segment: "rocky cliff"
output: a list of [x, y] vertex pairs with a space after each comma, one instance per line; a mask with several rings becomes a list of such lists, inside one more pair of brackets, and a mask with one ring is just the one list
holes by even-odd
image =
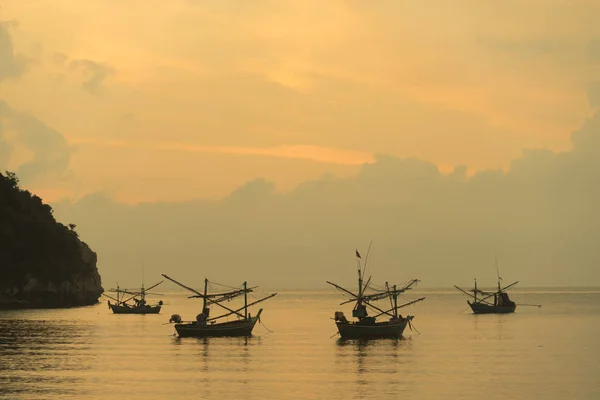
[[34, 308], [82, 306], [96, 303], [103, 290], [99, 273], [96, 266], [97, 256], [88, 245], [80, 240], [73, 224], [66, 226], [54, 219], [52, 208], [36, 196], [18, 187], [18, 178], [13, 174], [8, 172], [4, 174], [0, 173], [0, 308]]

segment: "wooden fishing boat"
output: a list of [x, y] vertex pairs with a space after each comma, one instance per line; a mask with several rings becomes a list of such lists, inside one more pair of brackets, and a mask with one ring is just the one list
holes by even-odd
[[[507, 289], [515, 285], [519, 282], [517, 281], [504, 287], [501, 286], [501, 279], [496, 256], [497, 282], [497, 289], [494, 291], [483, 291], [477, 287], [477, 279], [474, 280], [474, 288], [466, 290], [454, 285], [454, 287], [471, 298], [471, 301], [467, 300], [467, 302], [474, 314], [501, 314], [514, 313], [516, 309], [517, 304], [511, 300], [506, 290]], [[541, 307], [541, 305], [531, 304], [519, 304], [522, 306], [528, 306]]]
[[109, 300], [109, 306], [112, 310], [114, 314], [159, 314], [162, 306], [162, 301], [156, 305], [139, 305], [130, 306], [126, 304], [124, 305], [110, 304]]
[[[227, 287], [230, 291], [222, 291], [215, 293], [208, 293], [208, 288], [209, 284], [214, 284], [214, 286], [223, 286], [205, 279], [204, 286], [204, 292], [202, 293], [175, 280], [164, 274], [162, 276], [183, 288], [193, 293], [189, 298], [199, 298], [203, 299], [202, 313], [198, 314], [195, 321], [182, 321], [181, 316], [177, 314], [173, 314], [168, 323], [175, 323], [174, 327], [180, 337], [209, 337], [232, 336], [251, 336], [255, 324], [259, 321], [263, 308], [259, 309], [256, 315], [252, 316], [248, 311], [248, 308], [258, 303], [273, 297], [278, 293], [274, 293], [250, 303], [248, 303], [248, 293], [251, 293], [258, 286], [252, 287], [247, 287], [246, 281], [238, 288]], [[228, 301], [243, 295], [244, 299], [244, 306], [237, 309], [230, 308], [221, 303]], [[210, 306], [217, 306], [226, 311], [224, 314], [212, 317], [210, 315]], [[232, 321], [222, 320], [233, 314], [238, 319]]]
[[[517, 284], [519, 282], [515, 282], [503, 288], [501, 287], [500, 280], [498, 280], [498, 289], [493, 292], [489, 292], [483, 291], [477, 287], [477, 281], [475, 278], [474, 289], [465, 290], [455, 285], [457, 289], [471, 297], [472, 301], [466, 300], [474, 314], [498, 314], [513, 313], [517, 306], [509, 297], [505, 290]], [[482, 297], [478, 297], [479, 294]]]
[[[259, 319], [263, 309], [261, 308], [255, 316], [248, 315], [247, 319], [243, 319], [227, 322], [203, 324], [198, 321], [187, 323], [179, 323], [175, 325], [175, 329], [180, 337], [210, 337], [233, 336], [251, 336], [253, 328]], [[175, 317], [169, 322], [176, 322], [177, 318]]]
[[158, 295], [160, 294], [148, 292], [159, 285], [164, 281], [161, 281], [145, 290], [143, 282], [140, 289], [122, 289], [117, 285], [117, 289], [112, 289], [108, 292], [116, 293], [116, 298], [103, 293], [103, 295], [116, 302], [112, 303], [108, 299], [108, 306], [114, 314], [159, 314], [163, 304], [162, 300], [153, 305], [147, 303], [146, 298], [148, 294]]
[[[398, 313], [398, 309], [423, 300], [425, 296], [398, 306], [398, 297], [403, 293], [413, 288], [419, 281], [415, 279], [410, 280], [407, 284], [400, 288], [395, 285], [391, 286], [386, 282], [384, 286], [378, 288], [371, 284], [371, 276], [365, 283], [364, 278], [368, 256], [368, 251], [364, 267], [362, 266], [360, 253], [356, 249], [356, 256], [358, 268], [358, 290], [356, 294], [334, 283], [327, 281], [328, 283], [350, 298], [339, 305], [355, 302], [352, 315], [358, 321], [348, 321], [343, 312], [336, 311], [333, 318], [337, 327], [341, 339], [360, 339], [393, 338], [401, 337], [406, 327], [412, 328], [411, 322], [414, 316], [408, 315], [404, 317]], [[385, 310], [377, 306], [372, 302], [386, 299], [390, 300], [390, 308]], [[376, 314], [372, 316], [368, 316], [368, 308], [374, 310]], [[384, 317], [389, 319], [382, 321]]]

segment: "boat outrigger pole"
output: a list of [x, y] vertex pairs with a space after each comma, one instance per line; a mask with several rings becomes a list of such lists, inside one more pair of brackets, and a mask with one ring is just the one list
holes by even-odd
[[[385, 311], [378, 307], [372, 304], [363, 297], [361, 302], [365, 305], [370, 307], [380, 312], [379, 316], [384, 314], [394, 318], [394, 315], [389, 313], [394, 310], [389, 310]], [[353, 297], [352, 301], [359, 301], [359, 297], [355, 294], [344, 288], [336, 284], [329, 281], [325, 281], [329, 284]], [[425, 299], [425, 297], [423, 297], [405, 305], [399, 306], [399, 308], [415, 302], [421, 301]], [[343, 304], [347, 302], [341, 303]]]
[[395, 310], [393, 309], [392, 309], [385, 311], [380, 312], [380, 314], [375, 315], [376, 318], [380, 316], [385, 314], [389, 315], [388, 312], [390, 311], [394, 311], [395, 316], [397, 319], [398, 315], [397, 309], [405, 307], [412, 304], [416, 303], [425, 299], [427, 297], [423, 297], [418, 299], [417, 299], [401, 305], [399, 306], [397, 306], [397, 302], [395, 302], [395, 307], [394, 305]]
[[238, 312], [245, 308], [247, 309], [249, 307], [266, 300], [271, 298], [278, 294], [274, 293], [266, 297], [253, 302], [249, 303], [244, 307], [242, 307], [236, 310], [232, 310], [231, 312], [215, 317], [208, 319], [208, 321], [215, 320], [219, 318], [225, 317]]
[[[252, 290], [258, 286], [247, 288], [247, 282], [243, 282], [243, 288], [227, 292], [208, 294], [208, 279], [205, 279], [204, 292], [203, 294], [198, 291], [181, 283], [166, 275], [161, 275], [179, 286], [188, 290], [195, 294], [194, 296], [190, 296], [190, 298], [203, 298], [203, 311], [207, 317], [208, 316], [207, 307], [214, 304], [224, 309], [229, 312], [222, 315], [208, 319], [207, 321], [213, 320], [234, 314], [243, 319], [248, 321], [248, 307], [275, 296], [277, 293], [272, 294], [264, 298], [251, 303], [247, 303], [247, 294], [254, 291]], [[244, 306], [234, 310], [220, 303], [226, 300], [230, 300], [243, 294], [244, 294]], [[244, 314], [240, 313], [243, 309]]]
[[540, 304], [527, 304], [517, 303], [518, 306], [523, 306], [536, 307], [540, 308], [543, 306]]

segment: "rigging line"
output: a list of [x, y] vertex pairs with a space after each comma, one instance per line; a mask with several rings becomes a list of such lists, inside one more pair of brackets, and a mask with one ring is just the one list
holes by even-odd
[[272, 333], [275, 331], [270, 330], [262, 321], [259, 317], [259, 322], [268, 332]]
[[367, 270], [368, 267], [370, 272], [370, 266], [368, 263], [370, 252], [370, 251], [372, 244], [373, 241], [371, 240], [367, 250], [366, 258], [365, 259], [363, 272], [362, 276], [363, 280]]
[[233, 287], [235, 286], [231, 286], [219, 283], [213, 281], [209, 281], [209, 283], [210, 283], [221, 286], [226, 287], [232, 289], [238, 289], [242, 287], [244, 285], [240, 285]]
[[413, 325], [410, 319], [409, 319], [408, 323], [411, 330], [413, 329], [420, 335], [421, 335], [420, 333], [414, 325], [414, 323]]
[[216, 292], [224, 290], [224, 288], [230, 290], [237, 290], [241, 288], [242, 287], [233, 287], [216, 283], [214, 282], [209, 281], [208, 286], [211, 290]]
[[355, 298], [355, 296], [353, 295], [351, 296], [347, 293], [340, 289], [341, 288], [336, 287], [336, 290], [340, 293], [345, 297], [350, 298]]

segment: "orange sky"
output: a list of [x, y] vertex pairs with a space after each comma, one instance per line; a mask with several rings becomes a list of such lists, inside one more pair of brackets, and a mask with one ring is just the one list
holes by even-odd
[[[241, 0], [173, 1], [62, 0], [4, 1], [0, 16], [12, 40], [12, 49], [0, 49], [2, 56], [25, 61], [20, 75], [0, 80], [0, 97], [16, 114], [33, 116], [63, 136], [66, 145], [52, 149], [57, 159], [66, 156], [68, 164], [40, 178], [32, 177], [28, 186], [49, 200], [101, 191], [128, 202], [224, 196], [245, 182], [260, 176], [272, 181], [283, 191], [323, 174], [351, 175], [378, 153], [425, 159], [447, 171], [457, 165], [467, 165], [473, 170], [505, 167], [526, 148], [569, 149], [570, 135], [591, 113], [587, 90], [600, 79], [600, 26], [594, 17], [600, 14], [600, 3], [593, 1], [504, 1], [500, 3], [475, 1], [398, 2]], [[45, 151], [42, 145], [33, 150], [24, 140], [18, 124], [6, 120], [4, 137], [12, 146], [0, 167], [15, 169]]]

